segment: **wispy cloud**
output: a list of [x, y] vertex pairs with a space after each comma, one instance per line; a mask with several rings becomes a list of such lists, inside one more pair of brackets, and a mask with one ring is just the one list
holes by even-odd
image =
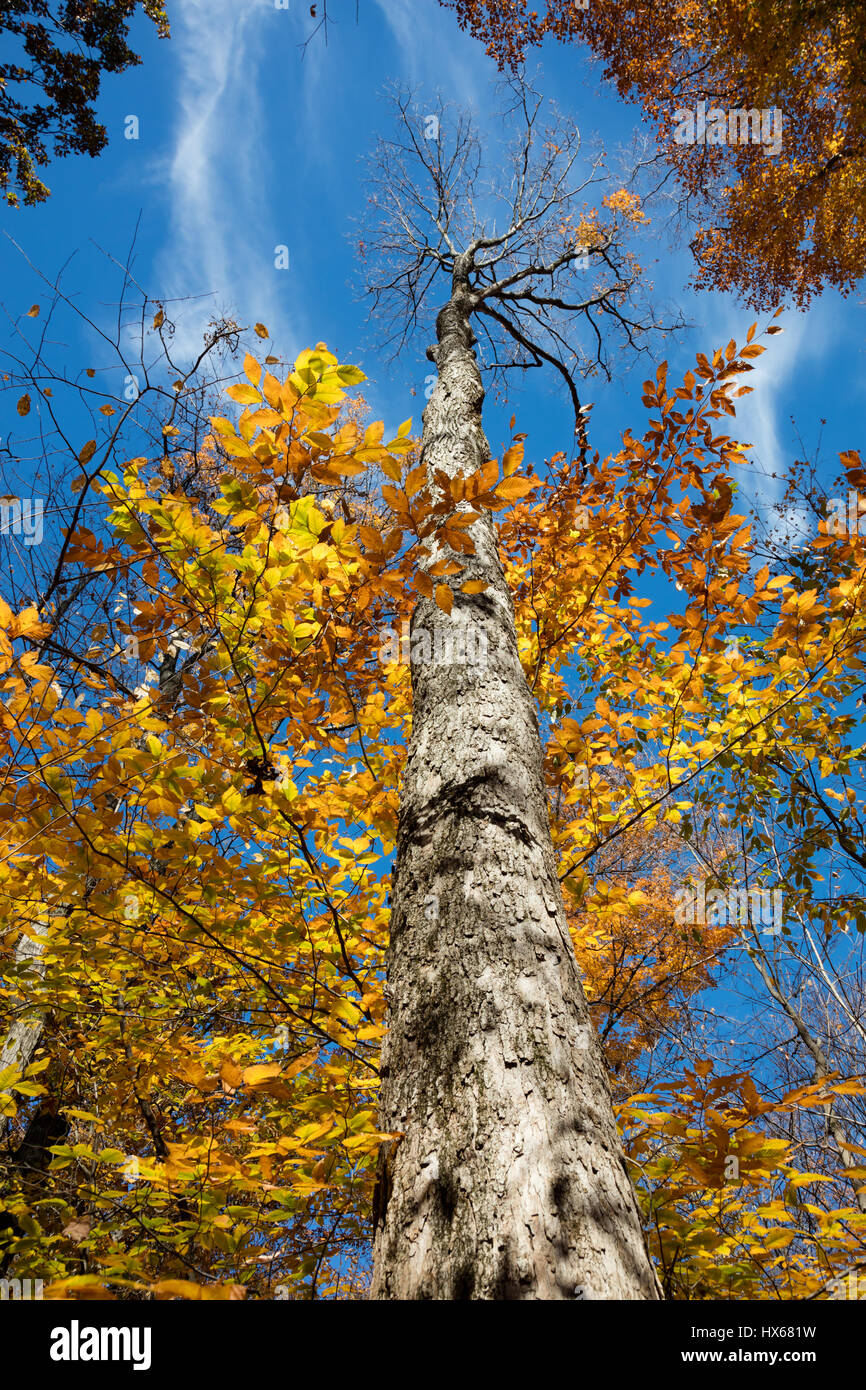
[[384, 17], [401, 54], [400, 72], [410, 85], [422, 84], [441, 89], [447, 98], [478, 108], [491, 89], [490, 77], [491, 61], [479, 43], [458, 31], [453, 15], [437, 5], [426, 5], [417, 0], [376, 0], [376, 4]]
[[[752, 388], [752, 394], [738, 399], [736, 421], [729, 422], [730, 434], [751, 445], [750, 456], [753, 462], [744, 481], [759, 508], [771, 508], [781, 495], [783, 477], [792, 461], [795, 445], [794, 426], [780, 415], [784, 407], [789, 415], [795, 381], [812, 360], [820, 360], [832, 336], [828, 312], [820, 302], [807, 313], [788, 312], [776, 321], [784, 333], [764, 338], [765, 353], [751, 363], [754, 369], [741, 383]], [[731, 338], [743, 347], [749, 320], [757, 318], [759, 332], [766, 322], [766, 315], [757, 316], [746, 310], [726, 306], [710, 323], [707, 339], [713, 347], [725, 344]]]
[[[806, 313], [789, 311], [775, 321], [784, 333], [763, 338], [765, 353], [752, 361], [753, 371], [740, 383], [752, 387], [752, 393], [736, 401], [737, 419], [727, 421], [727, 432], [749, 445], [749, 463], [737, 472], [743, 494], [760, 514], [769, 537], [783, 547], [799, 548], [814, 534], [814, 517], [804, 504], [783, 501], [786, 474], [795, 458], [802, 457], [797, 439], [800, 428], [807, 438], [817, 423], [814, 404], [805, 385], [811, 364], [821, 363], [835, 340], [833, 308], [821, 300]], [[766, 326], [767, 314], [758, 315], [730, 302], [719, 307], [704, 336], [711, 347], [724, 346], [731, 337], [742, 348], [750, 320], [757, 320], [760, 332]], [[801, 395], [798, 383], [802, 383], [809, 399], [809, 415], [798, 418], [797, 409]]]
[[166, 176], [166, 189], [170, 218], [165, 245], [156, 267], [166, 295], [208, 295], [171, 313], [177, 324], [175, 347], [179, 358], [200, 348], [205, 327], [211, 315], [237, 315], [242, 323], [264, 318], [281, 347], [294, 348], [294, 335], [285, 306], [279, 300], [280, 279], [274, 268], [274, 235], [263, 194], [268, 128], [259, 98], [262, 52], [269, 26], [291, 23], [287, 15], [262, 2], [239, 5], [236, 0], [177, 0], [172, 12], [173, 46], [178, 59], [176, 117]]

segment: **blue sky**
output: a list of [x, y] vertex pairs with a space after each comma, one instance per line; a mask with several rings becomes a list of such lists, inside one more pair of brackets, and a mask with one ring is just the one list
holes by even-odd
[[[244, 324], [265, 321], [284, 356], [322, 339], [344, 360], [356, 361], [367, 371], [372, 412], [393, 426], [411, 413], [419, 424], [427, 372], [422, 343], [392, 364], [379, 351], [358, 296], [360, 274], [351, 239], [351, 217], [363, 216], [362, 159], [390, 120], [380, 92], [389, 79], [408, 81], [428, 94], [472, 105], [489, 133], [499, 102], [496, 66], [435, 0], [361, 0], [357, 26], [354, 0], [330, 0], [335, 19], [326, 47], [320, 34], [302, 54], [301, 43], [313, 27], [308, 4], [295, 0], [284, 10], [280, 0], [168, 0], [173, 38], [160, 42], [148, 22], [136, 21], [133, 42], [144, 58], [141, 67], [105, 81], [98, 108], [111, 140], [102, 158], [55, 161], [46, 175], [53, 197], [41, 207], [4, 214], [4, 225], [36, 267], [51, 278], [73, 252], [65, 283], [95, 315], [110, 320], [114, 282], [93, 242], [123, 261], [139, 221], [134, 264], [137, 277], [154, 297], [204, 295], [176, 315], [178, 351], [192, 353], [211, 312], [230, 312]], [[763, 504], [774, 500], [770, 473], [783, 469], [798, 450], [790, 415], [811, 450], [824, 417], [823, 454], [828, 475], [834, 470], [837, 450], [864, 444], [863, 297], [827, 294], [807, 314], [791, 313], [750, 379], [756, 392], [744, 402], [735, 432], [755, 445], [755, 469], [748, 488]], [[663, 346], [674, 376], [690, 366], [694, 353], [743, 336], [755, 316], [730, 296], [687, 293], [690, 254], [651, 231], [643, 249], [661, 300], [678, 306], [693, 327]], [[621, 103], [579, 47], [551, 44], [541, 51], [540, 89], [613, 149], [640, 128], [638, 111]], [[569, 446], [573, 427], [558, 382], [535, 372], [513, 400], [532, 460]], [[592, 442], [604, 455], [626, 426], [641, 427], [640, 384], [654, 366], [645, 360], [611, 383], [588, 386], [584, 397], [595, 401]], [[4, 238], [0, 243], [3, 307], [13, 320], [41, 296], [40, 284], [17, 250]], [[492, 448], [499, 451], [510, 411], [491, 403], [486, 419]], [[289, 247], [290, 269], [274, 269], [274, 247]], [[129, 115], [138, 117], [139, 139], [123, 138]]]

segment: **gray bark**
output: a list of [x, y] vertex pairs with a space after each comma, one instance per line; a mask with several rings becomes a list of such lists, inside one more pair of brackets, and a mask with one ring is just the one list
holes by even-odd
[[[389, 1032], [384, 1047], [380, 1123], [403, 1136], [381, 1150], [374, 1213], [373, 1299], [659, 1299], [662, 1295], [646, 1247], [637, 1204], [618, 1140], [604, 1062], [585, 999], [570, 938], [551, 843], [537, 716], [518, 656], [512, 603], [498, 556], [494, 524], [487, 513], [470, 530], [477, 551], [455, 582], [451, 616], [421, 599], [412, 624], [413, 727], [401, 792], [388, 965]], [[484, 395], [470, 328], [472, 301], [463, 259], [457, 259], [452, 297], [437, 319], [437, 383], [425, 412], [422, 445], [428, 473], [473, 471], [490, 457], [480, 418]], [[462, 629], [486, 661], [425, 660], [419, 639], [422, 628], [443, 643]], [[467, 579], [486, 579], [488, 590], [474, 597], [458, 592]]]
[[[12, 1065], [22, 1072], [31, 1062], [41, 1037], [44, 1025], [44, 1015], [37, 1009], [30, 1008], [24, 1010], [11, 1024], [0, 1049], [0, 1073]], [[16, 967], [23, 967], [36, 976], [41, 976], [44, 972], [43, 958], [47, 934], [47, 922], [36, 922], [32, 936], [22, 932], [16, 944], [14, 960]], [[4, 1139], [8, 1125], [8, 1117], [0, 1115], [0, 1140]]]

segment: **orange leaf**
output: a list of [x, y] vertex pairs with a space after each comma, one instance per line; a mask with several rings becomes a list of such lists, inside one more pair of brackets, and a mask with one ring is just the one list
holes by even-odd
[[530, 478], [522, 477], [505, 477], [496, 488], [496, 496], [510, 500], [516, 500], [526, 495], [536, 485]]
[[411, 498], [423, 487], [426, 481], [426, 465], [420, 465], [409, 472], [404, 484], [404, 490], [407, 496]]
[[506, 452], [503, 457], [502, 470], [505, 478], [516, 472], [523, 460], [524, 454], [524, 447], [522, 443], [515, 443]]

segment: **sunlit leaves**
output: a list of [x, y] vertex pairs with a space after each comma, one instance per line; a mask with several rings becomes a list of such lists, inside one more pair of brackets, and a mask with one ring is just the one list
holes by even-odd
[[[832, 582], [803, 584], [760, 564], [732, 484], [742, 447], [720, 429], [749, 361], [733, 342], [699, 358], [676, 387], [664, 363], [645, 385], [648, 426], [602, 463], [556, 455], [537, 476], [524, 467], [523, 438], [471, 473], [426, 472], [405, 420], [395, 436], [346, 416], [346, 389], [364, 379], [320, 344], [274, 375], [249, 355], [196, 460], [206, 486], [184, 492], [160, 459], [135, 458], [91, 483], [103, 514], [68, 538], [71, 562], [125, 586], [117, 635], [133, 639], [148, 673], [128, 684], [122, 661], [74, 679], [80, 706], [61, 696], [37, 609], [0, 606], [0, 728], [8, 774], [0, 786], [4, 1015], [39, 1008], [47, 1021], [41, 1071], [1, 1078], [2, 1102], [16, 1126], [49, 1089], [70, 1130], [53, 1148], [44, 1204], [16, 1188], [17, 1211], [33, 1224], [15, 1256], [74, 1297], [113, 1287], [162, 1296], [270, 1296], [277, 1281], [302, 1294], [318, 1269], [330, 1297], [358, 1295], [364, 1280], [345, 1271], [364, 1248], [376, 1150], [377, 1057], [386, 1022], [382, 980], [400, 776], [411, 712], [410, 621], [418, 600], [442, 625], [470, 619], [486, 583], [467, 578], [479, 529], [492, 520], [516, 614], [518, 653], [543, 720], [552, 830], [578, 958], [598, 1021], [620, 1010], [605, 1040], [616, 1084], [711, 979], [709, 960], [732, 947], [729, 927], [682, 930], [673, 918], [671, 876], [599, 871], [598, 850], [616, 844], [667, 852], [713, 794], [716, 765], [750, 768], [771, 746], [839, 766], [832, 693], [863, 653], [862, 542], [818, 533], [814, 553], [831, 552]], [[811, 1171], [761, 1128], [784, 1104], [764, 1098], [750, 1077], [714, 1078], [701, 1060], [690, 1076], [666, 1078], [626, 1105], [621, 1118], [660, 1266], [676, 1251], [683, 1276], [674, 1296], [766, 1296], [768, 1258], [794, 1295], [817, 1288], [817, 1247], [786, 1240], [794, 1224], [779, 1193], [808, 1191]], [[23, 923], [41, 922], [46, 902], [56, 906], [42, 974], [8, 964]], [[835, 1081], [783, 1101], [818, 1111]], [[727, 640], [759, 624], [763, 641], [735, 652]], [[819, 1236], [835, 1261], [847, 1254], [826, 1220]], [[664, 582], [662, 607], [637, 585], [648, 574]], [[725, 1161], [734, 1157], [744, 1181], [725, 1186]], [[107, 632], [104, 614], [91, 632], [94, 651]], [[851, 453], [843, 460], [855, 480], [863, 462]], [[84, 1255], [100, 1272], [73, 1276]]]

